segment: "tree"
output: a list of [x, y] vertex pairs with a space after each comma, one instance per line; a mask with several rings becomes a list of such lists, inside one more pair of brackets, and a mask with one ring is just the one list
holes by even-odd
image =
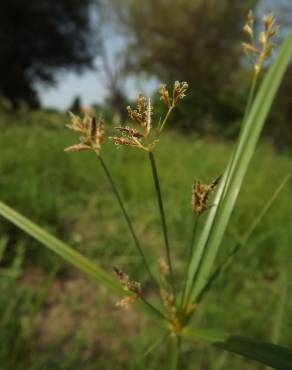
[[94, 0], [31, 0], [27, 1], [19, 0], [2, 0], [0, 11], [0, 94], [17, 105], [20, 100], [25, 101], [31, 106], [38, 106], [38, 99], [34, 83], [41, 82], [51, 84], [55, 83], [55, 72], [63, 68], [80, 70], [85, 67], [91, 66], [96, 50], [94, 43], [94, 38], [90, 37], [92, 32], [90, 12], [93, 8]]
[[248, 10], [258, 1], [222, 0], [149, 0], [142, 2], [138, 0], [111, 0], [110, 2], [129, 37], [127, 68], [133, 71], [146, 71], [164, 81], [183, 80], [189, 82], [196, 94], [198, 105], [197, 113], [215, 115], [222, 112], [222, 105], [230, 112], [234, 109], [229, 100], [235, 96], [232, 83], [233, 77], [240, 67], [242, 58], [241, 41], [244, 35], [242, 30]]

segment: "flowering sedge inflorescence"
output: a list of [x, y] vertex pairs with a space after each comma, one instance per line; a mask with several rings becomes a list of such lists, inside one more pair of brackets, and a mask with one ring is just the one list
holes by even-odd
[[150, 99], [146, 100], [146, 99], [141, 93], [137, 100], [137, 109], [132, 109], [129, 105], [127, 109], [130, 120], [138, 125], [138, 129], [129, 127], [128, 126], [122, 127], [115, 127], [123, 136], [116, 136], [110, 137], [116, 145], [120, 146], [124, 145], [128, 146], [137, 147], [148, 151], [152, 147], [155, 145], [155, 140], [150, 143], [148, 139], [151, 132], [152, 126], [152, 118], [153, 110]]
[[114, 266], [114, 271], [118, 278], [123, 288], [126, 292], [130, 292], [134, 294], [127, 296], [115, 304], [118, 306], [123, 307], [135, 302], [136, 300], [142, 296], [141, 284], [138, 282], [130, 279], [130, 277], [124, 272], [118, 268]]
[[128, 126], [122, 127], [116, 127], [116, 130], [120, 132], [122, 136], [116, 136], [110, 137], [117, 146], [130, 146], [142, 149], [150, 152], [158, 141], [158, 133], [161, 132], [164, 125], [171, 111], [185, 95], [188, 85], [186, 82], [181, 82], [175, 81], [171, 98], [165, 84], [161, 86], [160, 91], [161, 99], [169, 109], [161, 125], [157, 125], [157, 130], [153, 135], [153, 125], [152, 121], [153, 109], [150, 98], [148, 100], [140, 93], [137, 100], [137, 105], [136, 109], [132, 109], [129, 105], [127, 108], [128, 114], [131, 121], [136, 124], [137, 128], [133, 128]]
[[[165, 115], [157, 124], [153, 124], [153, 109], [150, 99], [146, 99], [141, 93], [138, 97], [136, 108], [127, 107], [129, 118], [135, 127], [125, 126], [115, 127], [120, 135], [109, 138], [118, 146], [130, 146], [148, 151], [152, 166], [155, 185], [158, 190], [159, 205], [162, 219], [164, 223], [165, 243], [168, 249], [168, 241], [158, 177], [152, 150], [159, 139], [171, 112], [185, 96], [188, 86], [187, 82], [180, 82], [176, 81], [170, 93], [166, 85], [162, 85], [159, 90], [160, 98], [168, 110]], [[173, 281], [170, 253], [168, 253], [168, 264], [163, 259], [159, 263], [160, 280], [159, 289], [160, 296], [170, 330], [176, 333], [180, 332], [186, 324], [196, 308], [196, 303], [190, 302], [189, 297], [185, 295], [184, 289], [180, 305], [177, 300], [178, 296]], [[86, 113], [83, 120], [71, 113], [71, 124], [67, 126], [74, 131], [82, 134], [80, 143], [69, 147], [64, 151], [73, 152], [85, 150], [92, 150], [97, 153], [119, 202], [125, 217], [139, 249], [141, 249], [117, 190], [100, 154], [101, 146], [104, 140], [104, 122], [101, 116], [98, 120]], [[273, 15], [266, 15], [263, 20], [264, 26], [264, 31], [260, 33], [258, 47], [255, 41], [254, 30], [254, 15], [250, 11], [244, 30], [250, 37], [250, 43], [243, 43], [244, 50], [254, 58], [254, 75], [256, 80], [262, 69], [266, 60], [270, 57], [274, 47], [272, 40], [278, 32]], [[192, 210], [195, 217], [194, 228], [190, 251], [192, 256], [192, 249], [196, 240], [195, 235], [196, 226], [201, 214], [210, 208], [210, 198], [221, 178], [217, 176], [209, 185], [196, 181], [193, 186], [192, 197]], [[126, 306], [140, 299], [144, 301], [150, 306], [143, 295], [140, 283], [131, 279], [126, 273], [116, 267], [113, 269], [126, 293], [125, 297], [116, 304], [120, 306]], [[145, 259], [142, 252], [140, 252], [146, 267]]]
[[174, 83], [173, 90], [171, 98], [168, 89], [167, 91], [167, 87], [165, 84], [161, 85], [160, 90], [161, 99], [165, 104], [168, 108], [174, 108], [178, 103], [181, 100], [186, 96], [185, 94], [188, 88], [188, 86], [187, 82], [181, 82], [177, 81]]
[[243, 48], [247, 55], [251, 56], [254, 66], [254, 71], [256, 76], [258, 76], [262, 70], [265, 62], [269, 59], [275, 46], [273, 40], [277, 35], [279, 31], [279, 26], [276, 24], [274, 15], [272, 14], [265, 15], [263, 18], [263, 23], [264, 29], [259, 35], [258, 40], [259, 44], [258, 46], [255, 39], [254, 28], [254, 23], [255, 19], [252, 11], [250, 11], [248, 15], [247, 22], [243, 28], [250, 38], [250, 43], [242, 43]]
[[209, 184], [208, 185], [204, 184], [203, 184], [199, 181], [195, 181], [193, 185], [192, 198], [191, 203], [194, 215], [198, 217], [205, 211], [210, 208], [209, 202], [209, 198], [211, 194], [220, 181], [221, 176], [219, 176]]
[[82, 119], [70, 112], [71, 124], [67, 125], [68, 128], [83, 135], [80, 138], [80, 143], [71, 146], [65, 149], [65, 152], [75, 152], [93, 150], [98, 154], [100, 153], [101, 145], [103, 143], [105, 134], [104, 127], [104, 121], [101, 115], [98, 120], [86, 113]]
[[169, 324], [170, 330], [177, 333], [181, 331], [186, 323], [189, 316], [195, 309], [198, 306], [194, 304], [188, 304], [181, 309], [177, 306], [176, 301], [174, 294], [170, 291], [169, 282], [168, 283], [169, 277], [169, 267], [164, 259], [160, 259], [159, 262], [160, 284], [160, 297], [164, 307]]

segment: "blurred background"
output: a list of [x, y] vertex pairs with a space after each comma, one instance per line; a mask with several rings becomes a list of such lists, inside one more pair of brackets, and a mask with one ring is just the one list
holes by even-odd
[[[247, 41], [243, 29], [248, 11], [253, 8], [256, 18], [256, 30], [260, 29], [262, 16], [272, 10], [282, 28], [276, 42], [279, 46], [292, 27], [292, 0], [149, 0], [142, 2], [138, 0], [1, 0], [0, 11], [0, 199], [15, 208], [111, 271], [114, 264], [122, 267], [142, 282], [151, 296], [153, 290], [145, 272], [140, 270], [140, 263], [118, 207], [94, 155], [86, 153], [72, 155], [64, 154], [63, 149], [77, 140], [65, 127], [69, 110], [79, 114], [86, 111], [105, 114], [108, 136], [117, 124], [124, 124], [127, 119], [126, 106], [133, 103], [139, 91], [152, 97], [156, 117], [163, 113], [164, 108], [157, 92], [162, 81], [170, 86], [177, 80], [189, 82], [189, 93], [172, 117], [157, 152], [172, 244], [176, 258], [175, 268], [178, 276], [183, 276], [187, 251], [183, 248], [191, 233], [192, 218], [190, 206], [191, 188], [194, 177], [207, 183], [223, 171], [239, 131], [250, 85], [252, 65], [242, 51], [241, 42]], [[149, 355], [143, 356], [158, 335], [157, 328], [134, 310], [123, 311], [114, 306], [116, 299], [1, 218], [0, 228], [0, 370], [155, 369], [162, 365], [165, 348], [159, 347]], [[252, 237], [248, 246], [236, 257], [235, 262], [221, 277], [196, 316], [196, 325], [240, 333], [292, 347], [292, 303], [291, 299], [292, 241], [292, 186], [289, 182]], [[219, 260], [245, 232], [255, 215], [262, 209], [284, 177], [292, 169], [292, 66], [290, 66], [268, 119], [261, 142], [248, 174]], [[157, 260], [162, 254], [162, 240], [150, 172], [145, 155], [130, 148], [116, 150], [111, 143], [105, 142], [104, 155], [120, 188], [153, 268], [157, 270]], [[197, 347], [185, 346], [185, 369], [222, 370], [265, 370], [262, 366], [198, 343]]]

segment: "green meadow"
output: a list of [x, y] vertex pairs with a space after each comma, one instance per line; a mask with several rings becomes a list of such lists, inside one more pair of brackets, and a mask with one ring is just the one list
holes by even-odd
[[[118, 299], [51, 253], [44, 247], [4, 220], [0, 218], [0, 293], [0, 370], [126, 369], [157, 369], [163, 362], [165, 347], [156, 342], [161, 330], [153, 322], [131, 308], [118, 308], [115, 304]], [[112, 275], [113, 265], [122, 268], [142, 284], [150, 299], [154, 289], [145, 271], [141, 269], [139, 258], [124, 220], [94, 153], [64, 153], [63, 149], [77, 140], [65, 127], [69, 117], [57, 113], [41, 111], [30, 113], [21, 111], [15, 114], [0, 113], [0, 188], [1, 200], [36, 222], [102, 266]], [[292, 346], [292, 305], [288, 297], [291, 292], [292, 251], [291, 246], [292, 235], [291, 218], [292, 201], [290, 180], [286, 185], [245, 245], [215, 283], [202, 304], [197, 307], [196, 325], [201, 328], [212, 328], [279, 343], [287, 347]], [[218, 137], [201, 137], [195, 134], [186, 135], [168, 127], [157, 146], [156, 155], [165, 207], [176, 280], [181, 283], [185, 269], [192, 226], [191, 192], [194, 179], [208, 183], [223, 172], [234, 143]], [[103, 156], [120, 190], [152, 270], [158, 274], [158, 259], [163, 257], [163, 239], [151, 173], [146, 153], [127, 147], [117, 148], [107, 139], [103, 149]], [[292, 159], [289, 153], [278, 153], [268, 141], [262, 140], [250, 166], [218, 258], [219, 263], [241, 238], [292, 168]], [[264, 366], [237, 356], [224, 353], [202, 342], [183, 344], [183, 369], [238, 370], [265, 370]], [[112, 125], [108, 124], [107, 137], [112, 134]]]

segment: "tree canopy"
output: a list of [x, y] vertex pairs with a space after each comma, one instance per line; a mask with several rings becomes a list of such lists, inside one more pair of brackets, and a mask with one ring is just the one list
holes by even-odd
[[38, 102], [35, 86], [36, 82], [54, 83], [55, 72], [61, 68], [78, 69], [91, 65], [96, 49], [92, 35], [90, 13], [95, 0], [31, 0], [27, 1], [21, 0], [2, 0], [0, 8], [0, 94], [16, 104], [20, 101], [26, 101], [29, 105], [36, 106]]
[[[232, 81], [241, 66], [242, 58], [241, 42], [244, 36], [242, 29], [249, 9], [256, 4], [257, 0], [247, 1], [223, 0], [150, 0], [142, 2], [137, 0], [110, 0], [120, 23], [128, 35], [129, 41], [127, 51], [127, 69], [131, 71], [145, 71], [166, 82], [176, 80], [187, 81], [195, 92], [201, 114], [221, 112], [229, 105], [228, 96], [234, 96]], [[225, 100], [225, 107], [222, 108], [222, 100]], [[232, 110], [231, 105], [228, 110]]]

